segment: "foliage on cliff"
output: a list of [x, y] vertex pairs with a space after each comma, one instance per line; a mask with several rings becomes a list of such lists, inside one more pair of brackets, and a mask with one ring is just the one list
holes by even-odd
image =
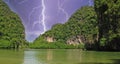
[[99, 36], [98, 43], [99, 41], [98, 45], [99, 47], [102, 46], [106, 47], [107, 49], [114, 50], [120, 50], [120, 0], [97, 0], [93, 1], [95, 2], [95, 7], [94, 5], [95, 9], [95, 10], [97, 14], [98, 20], [97, 19], [98, 23], [99, 29], [98, 32], [99, 30]]
[[[120, 0], [94, 0], [94, 6], [92, 7], [87, 6], [83, 7], [74, 13], [68, 21], [64, 24], [57, 24], [53, 26], [51, 30], [48, 31], [35, 40], [33, 44], [30, 44], [30, 47], [33, 48], [88, 48], [86, 49], [91, 48], [101, 50], [120, 50]], [[15, 46], [24, 44], [24, 29], [17, 15], [10, 11], [10, 10], [6, 5], [6, 4], [1, 1], [3, 0], [0, 0], [0, 47], [2, 48], [17, 47]], [[81, 45], [74, 46], [75, 42], [77, 45], [78, 43]], [[72, 43], [74, 45], [66, 45]], [[51, 42], [46, 42], [49, 41]]]
[[120, 50], [120, 0], [95, 0], [94, 3], [94, 8], [90, 7], [84, 7], [79, 10], [74, 14], [72, 16], [65, 24], [57, 24], [53, 26], [53, 28], [44, 34], [43, 37], [48, 37], [46, 36], [52, 37], [54, 38], [56, 42], [64, 42], [64, 43], [68, 40], [70, 39], [74, 41], [72, 42], [77, 42], [73, 40], [76, 40], [78, 36], [81, 36], [82, 38], [82, 42], [86, 45], [86, 49], [88, 46], [88, 48], [92, 48], [100, 50]]
[[[46, 37], [50, 37], [54, 38], [55, 43], [56, 42], [60, 42], [66, 44], [71, 44], [66, 42], [71, 39], [71, 41], [73, 40], [73, 46], [75, 42], [76, 42], [77, 42], [81, 45], [91, 44], [89, 46], [93, 44], [95, 40], [96, 42], [98, 33], [97, 20], [97, 16], [95, 12], [93, 7], [86, 6], [84, 7], [83, 7], [74, 13], [68, 21], [69, 22], [67, 22], [64, 24], [57, 24], [53, 26], [51, 30], [48, 31], [40, 37], [40, 38], [43, 37], [44, 37], [45, 40]], [[40, 42], [40, 39], [39, 38], [34, 42]], [[82, 40], [81, 38], [77, 39], [77, 37], [82, 37]], [[77, 40], [75, 41], [74, 40], [74, 39], [71, 38], [75, 38]]]
[[19, 46], [17, 45], [22, 45], [25, 40], [24, 39], [24, 30], [23, 26], [20, 21], [21, 21], [16, 14], [14, 14], [2, 0], [0, 0], [0, 48], [13, 48]]
[[74, 13], [68, 21], [67, 23], [66, 21], [66, 23], [62, 25], [63, 24], [58, 24], [54, 25], [52, 29], [44, 34], [44, 36], [50, 36], [54, 37], [57, 41], [66, 41], [68, 39], [74, 37], [72, 36], [76, 36], [79, 35], [84, 36], [85, 40], [87, 40], [86, 44], [87, 42], [91, 42], [88, 40], [93, 40], [94, 41], [93, 37], [94, 38], [96, 38], [92, 36], [96, 36], [98, 31], [97, 28], [98, 30], [97, 24], [96, 17], [97, 19], [96, 14], [94, 11], [94, 8], [90, 7], [86, 7], [88, 6], [84, 7], [80, 9], [75, 13]]

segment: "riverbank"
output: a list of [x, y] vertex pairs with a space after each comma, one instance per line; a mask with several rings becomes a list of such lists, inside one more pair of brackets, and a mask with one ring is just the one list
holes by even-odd
[[74, 45], [70, 45], [63, 43], [59, 42], [47, 43], [49, 42], [45, 42], [43, 43], [31, 43], [29, 44], [29, 48], [34, 49], [85, 49], [84, 44]]

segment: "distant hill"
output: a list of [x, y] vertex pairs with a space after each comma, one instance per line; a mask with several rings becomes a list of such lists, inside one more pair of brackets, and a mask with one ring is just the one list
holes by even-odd
[[[46, 36], [50, 36], [54, 38], [55, 38], [56, 41], [63, 41], [67, 43], [68, 40], [71, 40], [71, 42], [73, 41], [74, 43], [76, 38], [77, 40], [77, 38], [81, 40], [82, 41], [78, 41], [76, 40], [77, 43], [89, 43], [87, 42], [92, 43], [94, 42], [94, 39], [92, 38], [97, 38], [94, 36], [97, 36], [98, 29], [97, 24], [97, 19], [96, 21], [97, 17], [93, 7], [86, 7], [88, 6], [84, 7], [75, 12], [68, 21], [67, 23], [66, 21], [66, 23], [62, 25], [63, 24], [57, 24], [53, 26], [52, 30], [49, 31], [44, 34]], [[69, 43], [70, 45], [70, 42]]]
[[78, 46], [85, 45], [86, 48], [88, 48], [94, 44], [98, 37], [98, 29], [97, 20], [97, 16], [95, 12], [93, 7], [86, 6], [84, 7], [83, 7], [74, 13], [68, 21], [69, 22], [67, 22], [64, 24], [57, 24], [53, 26], [51, 30], [48, 31], [37, 39], [36, 39], [35, 43], [38, 42], [36, 43], [41, 42], [42, 44], [41, 39], [42, 37], [45, 41], [50, 42], [57, 42], [55, 43], [59, 42], [69, 45]]
[[[41, 40], [45, 42], [46, 40], [49, 44], [50, 42], [54, 43], [55, 42], [67, 44], [75, 46], [84, 45], [85, 50], [86, 49], [103, 50], [116, 51], [120, 50], [120, 5], [117, 3], [120, 3], [120, 1], [119, 0], [111, 1], [101, 0], [103, 1], [95, 0], [95, 5], [92, 7], [87, 6], [83, 7], [74, 13], [68, 21], [64, 24], [57, 24], [53, 26], [51, 30], [47, 31], [47, 32], [37, 39], [36, 40], [34, 44], [37, 43], [41, 43]], [[38, 44], [37, 46], [39, 46]]]
[[0, 48], [14, 48], [18, 46], [23, 44], [23, 41], [25, 41], [24, 38], [24, 29], [22, 23], [19, 21], [21, 21], [17, 15], [11, 11], [5, 3], [1, 0], [0, 1]]
[[[32, 44], [31, 42], [29, 46], [31, 48], [46, 48], [65, 48], [63, 49], [73, 48], [88, 49], [99, 50], [116, 51], [120, 51], [120, 0], [110, 0], [112, 1], [104, 0], [94, 0], [94, 5], [93, 7], [87, 6], [85, 6], [80, 9], [74, 13], [68, 21], [64, 24], [57, 24], [53, 26], [51, 30], [48, 31], [35, 40]], [[0, 48], [17, 48], [25, 44], [24, 35], [24, 30], [23, 26], [20, 21], [20, 20], [17, 15], [10, 11], [10, 10], [5, 3], [0, 0]]]

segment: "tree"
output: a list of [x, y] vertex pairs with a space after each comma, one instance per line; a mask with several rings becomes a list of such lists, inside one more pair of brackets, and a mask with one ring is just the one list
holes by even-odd
[[[100, 40], [104, 38], [105, 39], [104, 43], [107, 45], [110, 44], [111, 41], [115, 38], [120, 36], [120, 0], [96, 0], [94, 1], [95, 5], [94, 8], [95, 6], [95, 10], [97, 14], [99, 27], [99, 36], [98, 43], [99, 41], [98, 46], [100, 46], [100, 42], [103, 40]], [[110, 46], [112, 45], [112, 44], [107, 47], [112, 48]], [[116, 47], [115, 45], [112, 49], [115, 47]], [[116, 42], [112, 43], [115, 44], [115, 43]], [[120, 51], [120, 48], [119, 49]]]

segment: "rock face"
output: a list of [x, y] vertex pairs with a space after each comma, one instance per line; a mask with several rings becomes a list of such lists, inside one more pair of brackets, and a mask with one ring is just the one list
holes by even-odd
[[56, 40], [52, 37], [48, 36], [44, 39], [48, 42], [54, 42]]
[[[82, 43], [85, 42], [85, 38], [84, 37], [79, 35], [80, 36], [75, 36], [71, 38], [66, 41], [66, 44], [70, 45], [74, 45], [75, 46], [80, 44], [84, 44]], [[46, 35], [45, 40], [49, 43], [57, 41], [52, 37], [48, 36], [47, 36]]]
[[79, 35], [77, 36], [75, 36], [67, 40], [66, 43], [70, 45], [74, 45], [75, 47], [75, 45], [84, 44], [82, 43], [86, 40], [85, 39], [83, 36]]

